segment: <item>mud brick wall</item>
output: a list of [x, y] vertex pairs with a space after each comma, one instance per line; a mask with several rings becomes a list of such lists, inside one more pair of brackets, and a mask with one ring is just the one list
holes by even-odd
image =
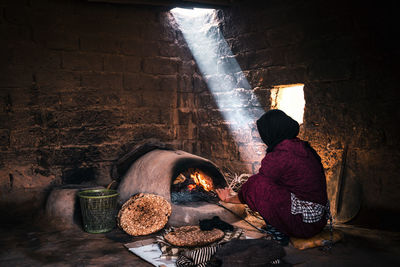
[[[256, 172], [266, 147], [258, 142], [254, 125], [245, 131], [232, 133], [222, 116], [213, 94], [207, 86], [207, 81], [220, 78], [217, 74], [203, 77], [173, 17], [165, 7], [105, 4], [74, 0], [53, 1], [49, 0], [0, 1], [0, 4], [0, 201], [2, 208], [39, 206], [52, 186], [67, 184], [95, 183], [105, 185], [112, 181], [112, 165], [138, 144], [151, 140], [157, 140], [169, 146], [205, 157], [237, 173]], [[400, 157], [397, 124], [399, 117], [395, 59], [398, 55], [398, 46], [391, 40], [395, 32], [390, 6], [348, 3], [341, 1], [262, 1], [254, 6], [243, 4], [219, 10], [217, 14], [218, 26], [250, 86], [246, 88], [233, 72], [238, 86], [231, 91], [233, 95], [244, 88], [256, 96], [260, 104], [253, 104], [251, 97], [241, 108], [257, 119], [260, 111], [270, 109], [270, 90], [273, 86], [303, 83], [306, 105], [301, 137], [311, 143], [321, 155], [326, 169], [329, 195], [334, 204], [343, 148], [348, 147], [345, 175], [347, 185], [343, 200], [347, 203], [360, 203], [369, 221], [380, 225], [370, 214], [391, 214], [399, 212], [398, 202]]]
[[186, 88], [187, 78], [195, 72], [195, 66], [190, 54], [177, 40], [177, 34], [169, 22], [170, 18], [166, 12], [156, 7], [110, 5], [80, 1], [0, 1], [0, 70], [1, 106], [0, 117], [0, 202], [5, 209], [12, 210], [15, 205], [30, 210], [31, 204], [40, 205], [47, 191], [54, 186], [65, 184], [96, 184], [107, 185], [111, 180], [111, 168], [114, 162], [131, 150], [138, 143], [152, 138], [178, 148], [187, 148], [194, 139], [192, 120], [190, 112], [193, 86]]

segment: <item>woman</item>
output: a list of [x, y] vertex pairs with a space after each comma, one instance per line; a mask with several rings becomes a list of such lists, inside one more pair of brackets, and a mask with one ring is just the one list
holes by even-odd
[[242, 186], [237, 195], [232, 195], [230, 189], [226, 188], [217, 190], [218, 197], [225, 202], [247, 204], [251, 209], [259, 212], [266, 222], [285, 234], [291, 236], [305, 238], [311, 237], [321, 231], [325, 225], [330, 214], [326, 188], [326, 182], [321, 160], [316, 152], [308, 143], [297, 138], [299, 131], [299, 124], [281, 110], [269, 110], [257, 122], [257, 127], [262, 140], [268, 146], [267, 153], [262, 162], [258, 173], [250, 177]]

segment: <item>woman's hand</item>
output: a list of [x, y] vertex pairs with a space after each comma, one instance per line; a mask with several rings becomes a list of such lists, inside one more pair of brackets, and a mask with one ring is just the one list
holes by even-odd
[[218, 196], [223, 202], [227, 202], [237, 204], [241, 204], [241, 202], [237, 194], [234, 193], [231, 189], [226, 187], [227, 188], [220, 189], [216, 189], [216, 192]]
[[226, 187], [222, 189], [216, 189], [216, 192], [218, 196], [222, 201], [227, 202], [227, 201], [231, 195], [231, 189]]

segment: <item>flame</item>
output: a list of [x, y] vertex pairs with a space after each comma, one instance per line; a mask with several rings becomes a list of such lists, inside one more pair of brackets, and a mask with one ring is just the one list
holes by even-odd
[[[195, 173], [190, 174], [191, 178], [193, 179], [197, 186], [201, 186], [207, 191], [209, 191], [213, 189], [213, 187], [212, 180], [208, 177], [206, 175], [202, 174], [198, 171], [193, 172]], [[195, 186], [191, 188], [189, 184], [189, 189], [192, 190]]]
[[190, 191], [195, 188], [196, 188], [196, 185], [194, 184], [190, 184], [189, 183], [188, 188]]

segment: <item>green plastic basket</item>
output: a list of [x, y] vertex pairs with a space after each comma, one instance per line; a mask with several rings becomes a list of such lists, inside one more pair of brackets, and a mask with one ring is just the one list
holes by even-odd
[[82, 215], [84, 230], [90, 233], [103, 233], [111, 231], [115, 227], [116, 223], [116, 218], [118, 197], [119, 193], [115, 190], [105, 189], [92, 189], [78, 192], [78, 196], [79, 196]]

